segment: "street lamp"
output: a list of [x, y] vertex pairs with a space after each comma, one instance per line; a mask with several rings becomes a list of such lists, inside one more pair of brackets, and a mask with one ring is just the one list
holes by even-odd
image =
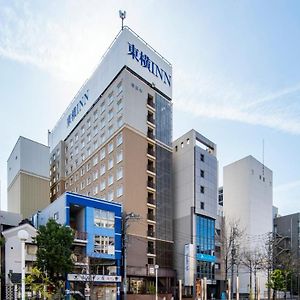
[[155, 299], [158, 300], [158, 273], [159, 265], [155, 265], [155, 278], [156, 280], [155, 285], [156, 295]]
[[25, 242], [29, 237], [29, 235], [27, 231], [25, 230], [20, 230], [18, 233], [18, 238], [20, 239], [21, 243], [21, 299], [24, 300], [25, 300]]

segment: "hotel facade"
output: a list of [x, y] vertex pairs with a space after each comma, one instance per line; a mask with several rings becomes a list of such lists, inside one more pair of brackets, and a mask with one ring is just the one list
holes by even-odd
[[129, 28], [125, 27], [114, 40], [91, 77], [81, 88], [48, 136], [50, 151], [50, 198], [52, 202], [66, 191], [123, 203], [124, 215], [132, 212], [139, 215], [139, 220], [130, 222], [128, 230], [128, 249], [127, 266], [128, 290], [132, 293], [146, 293], [153, 286], [155, 278], [154, 265], [158, 265], [159, 288], [160, 292], [170, 292], [175, 275], [172, 262], [173, 244], [172, 213], [172, 101], [172, 67], [167, 61]]

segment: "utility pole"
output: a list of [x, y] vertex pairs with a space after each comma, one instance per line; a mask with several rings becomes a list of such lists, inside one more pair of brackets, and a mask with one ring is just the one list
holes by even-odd
[[231, 252], [231, 294], [233, 298], [233, 294], [234, 276], [234, 267], [235, 263], [236, 247], [235, 243], [236, 237], [236, 228], [235, 225], [232, 229], [231, 240], [232, 245]]
[[127, 229], [128, 229], [130, 224], [129, 221], [134, 220], [139, 220], [140, 218], [140, 216], [132, 212], [127, 214], [123, 218], [123, 247], [124, 251], [123, 260], [124, 271], [123, 282], [123, 293], [124, 291], [123, 299], [126, 300], [127, 298], [127, 242], [128, 244]]

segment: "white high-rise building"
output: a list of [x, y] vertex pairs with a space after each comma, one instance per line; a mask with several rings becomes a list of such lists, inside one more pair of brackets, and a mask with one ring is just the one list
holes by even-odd
[[[268, 233], [272, 231], [272, 197], [273, 175], [272, 171], [250, 155], [224, 167], [223, 181], [224, 212], [226, 220], [237, 221], [240, 229], [244, 231], [241, 250], [251, 251], [253, 252], [262, 251], [265, 239]], [[250, 292], [249, 269], [240, 267], [239, 271], [240, 281], [240, 292], [245, 294]], [[267, 289], [265, 285], [266, 281], [266, 274], [260, 271], [257, 276], [259, 277], [261, 295], [266, 295]], [[252, 289], [254, 289], [254, 275], [253, 280]]]

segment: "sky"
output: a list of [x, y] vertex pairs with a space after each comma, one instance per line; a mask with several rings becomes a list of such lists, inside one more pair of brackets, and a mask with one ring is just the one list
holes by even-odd
[[273, 172], [274, 181], [273, 201], [282, 215], [300, 211], [300, 58], [300, 1], [255, 0], [157, 1], [144, 1], [52, 0], [12, 1], [0, 0], [0, 126], [0, 157], [1, 209], [6, 209], [6, 162], [20, 134], [47, 145], [47, 130], [51, 130], [76, 93], [98, 64], [101, 57], [121, 28], [118, 9], [126, 10], [127, 14], [124, 22], [173, 64], [173, 139], [193, 128], [217, 144], [219, 165], [219, 183], [222, 184], [222, 170], [224, 166], [248, 155], [252, 155], [262, 162], [264, 141], [264, 162]]

